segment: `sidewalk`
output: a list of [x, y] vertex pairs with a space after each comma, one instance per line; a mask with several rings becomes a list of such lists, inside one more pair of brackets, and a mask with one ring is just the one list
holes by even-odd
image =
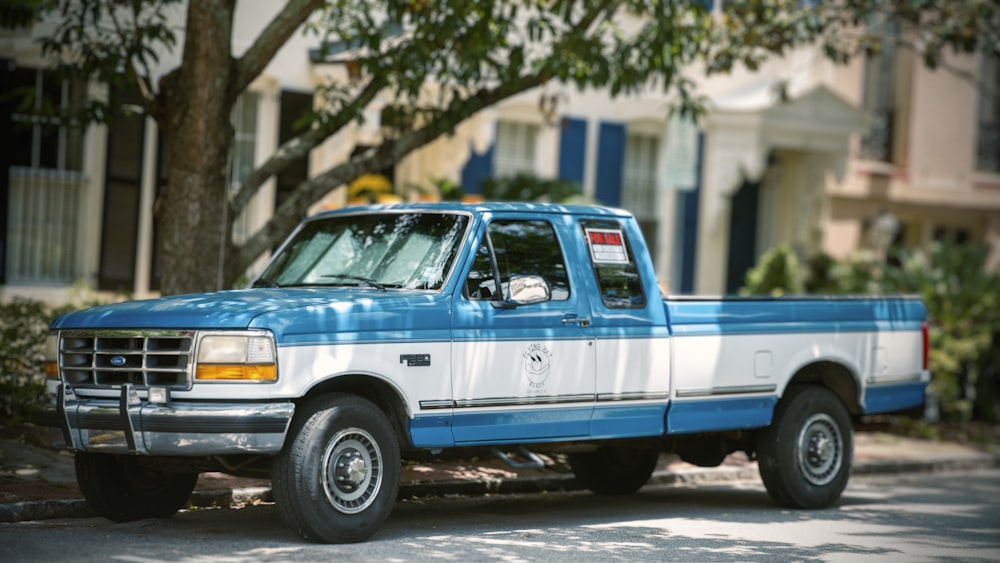
[[[72, 454], [65, 452], [0, 438], [0, 523], [51, 518], [84, 517], [95, 515], [81, 498], [76, 482]], [[406, 498], [452, 494], [520, 493], [548, 490], [580, 490], [568, 468], [558, 466], [542, 469], [515, 469], [496, 458], [474, 458], [466, 460], [436, 461], [432, 463], [404, 463], [399, 498]], [[1000, 466], [1000, 454], [986, 452], [970, 445], [912, 439], [879, 432], [856, 432], [853, 475], [983, 469]], [[663, 454], [650, 484], [682, 484], [759, 479], [756, 463], [741, 453], [731, 454], [718, 468], [700, 468], [681, 461], [674, 455]], [[271, 501], [269, 480], [238, 478], [218, 473], [206, 473], [201, 475], [190, 502], [195, 507], [223, 507]]]

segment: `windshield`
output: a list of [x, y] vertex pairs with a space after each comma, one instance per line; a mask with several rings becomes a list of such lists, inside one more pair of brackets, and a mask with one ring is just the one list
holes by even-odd
[[258, 287], [321, 286], [354, 286], [384, 290], [388, 288], [440, 290], [459, 250], [468, 220], [465, 215], [440, 213], [370, 213], [339, 216], [309, 222], [271, 263], [254, 284]]

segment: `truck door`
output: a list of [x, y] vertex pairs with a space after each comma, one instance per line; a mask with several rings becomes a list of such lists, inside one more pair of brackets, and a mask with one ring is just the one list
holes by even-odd
[[[453, 433], [456, 443], [493, 443], [546, 440], [588, 435], [595, 396], [595, 351], [588, 298], [569, 270], [565, 252], [554, 226], [548, 220], [495, 218], [487, 223], [461, 294], [454, 299], [452, 380], [454, 403]], [[509, 280], [516, 276], [538, 276], [544, 279], [552, 296], [543, 302], [514, 306], [507, 302]]]

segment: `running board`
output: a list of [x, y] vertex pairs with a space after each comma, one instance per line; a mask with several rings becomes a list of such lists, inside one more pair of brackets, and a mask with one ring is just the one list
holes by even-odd
[[517, 453], [521, 456], [527, 459], [527, 461], [519, 461], [495, 447], [490, 450], [494, 455], [515, 469], [541, 469], [545, 467], [545, 463], [540, 457], [523, 446], [517, 447]]

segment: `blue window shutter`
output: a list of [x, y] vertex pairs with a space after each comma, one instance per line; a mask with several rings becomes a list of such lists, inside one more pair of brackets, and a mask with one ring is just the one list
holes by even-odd
[[678, 192], [678, 203], [676, 211], [680, 215], [677, 219], [676, 223], [683, 226], [681, 232], [677, 234], [681, 239], [682, 248], [681, 271], [681, 293], [690, 294], [694, 292], [694, 276], [695, 272], [701, 188], [704, 161], [703, 157], [704, 141], [704, 134], [699, 132], [697, 148], [697, 182], [694, 190], [683, 192]]
[[482, 182], [492, 177], [493, 173], [493, 158], [495, 145], [491, 145], [488, 150], [481, 154], [471, 151], [470, 156], [462, 171], [461, 178], [461, 187], [464, 193], [469, 194], [476, 194], [480, 193], [480, 186]]
[[621, 205], [622, 182], [626, 133], [625, 125], [620, 123], [601, 122], [599, 129], [595, 199], [605, 205], [616, 207]]
[[574, 118], [563, 118], [561, 122], [560, 143], [560, 149], [558, 161], [558, 175], [560, 179], [575, 182], [582, 187], [584, 180], [584, 171], [587, 124], [586, 120]]

